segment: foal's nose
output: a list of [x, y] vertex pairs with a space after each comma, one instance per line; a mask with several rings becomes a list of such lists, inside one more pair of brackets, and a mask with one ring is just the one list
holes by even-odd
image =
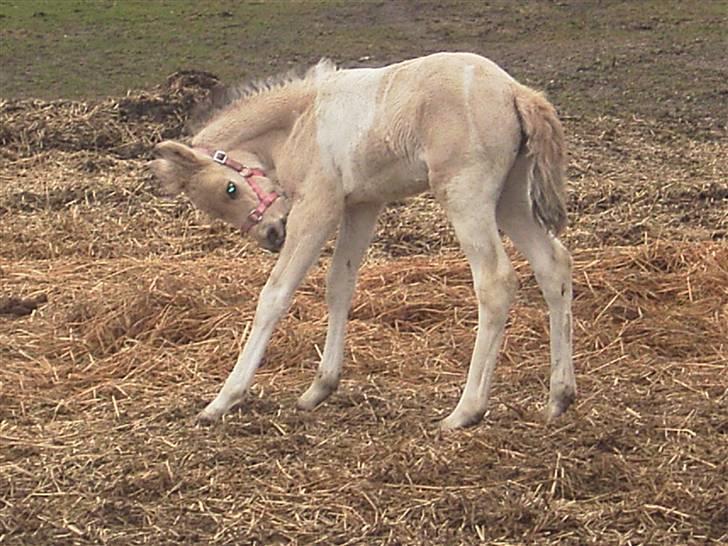
[[280, 250], [285, 240], [285, 225], [281, 222], [269, 226], [266, 232], [266, 239], [272, 250]]

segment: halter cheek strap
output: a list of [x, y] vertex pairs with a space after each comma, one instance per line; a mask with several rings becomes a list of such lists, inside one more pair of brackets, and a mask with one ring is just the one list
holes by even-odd
[[262, 169], [247, 167], [240, 163], [229, 157], [227, 153], [221, 150], [217, 150], [213, 152], [205, 149], [200, 149], [205, 153], [211, 157], [214, 161], [231, 169], [241, 174], [246, 182], [256, 195], [258, 199], [258, 205], [248, 215], [241, 228], [244, 233], [247, 233], [251, 228], [260, 223], [266, 210], [274, 203], [279, 196], [277, 192], [266, 193], [254, 179], [252, 178], [256, 176], [261, 177], [266, 177], [265, 173]]
[[277, 192], [265, 193], [255, 181], [251, 177], [256, 175], [260, 176], [264, 176], [263, 172], [257, 169], [250, 169], [251, 174], [247, 176], [243, 174], [248, 184], [255, 193], [259, 201], [257, 207], [250, 212], [246, 221], [246, 224], [250, 223], [250, 227], [243, 226], [243, 229], [246, 233], [251, 228], [262, 220], [264, 212], [268, 209], [279, 196]]

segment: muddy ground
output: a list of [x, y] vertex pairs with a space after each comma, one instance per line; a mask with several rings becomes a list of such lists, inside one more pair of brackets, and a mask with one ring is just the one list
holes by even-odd
[[[521, 80], [546, 89], [564, 119], [569, 144], [570, 226], [563, 238], [574, 254], [574, 347], [580, 395], [572, 409], [557, 423], [545, 425], [541, 416], [547, 394], [548, 320], [530, 269], [510, 247], [522, 286], [511, 314], [486, 419], [475, 428], [442, 434], [435, 424], [454, 407], [464, 380], [477, 320], [469, 273], [443, 215], [429, 195], [391, 206], [384, 213], [353, 305], [344, 380], [329, 402], [311, 413], [294, 410], [295, 399], [311, 380], [323, 342], [326, 317], [323, 290], [328, 251], [302, 287], [273, 340], [248, 401], [216, 427], [198, 428], [191, 420], [215, 392], [230, 369], [252, 318], [256, 297], [275, 258], [242, 241], [236, 232], [197, 213], [183, 200], [161, 201], [144, 166], [154, 142], [180, 136], [186, 115], [211, 82], [200, 74], [177, 74], [129, 95], [89, 101], [1, 98], [0, 113], [0, 543], [13, 544], [707, 544], [728, 542], [728, 410], [725, 341], [728, 337], [728, 192], [727, 188], [725, 23], [714, 3], [606, 3], [579, 2], [414, 4], [402, 2], [340, 7], [309, 22], [325, 50], [327, 36], [349, 25], [361, 29], [387, 22], [401, 31], [361, 52], [343, 49], [337, 59], [348, 65], [376, 64], [440, 49], [469, 49], [496, 59]], [[274, 57], [251, 57], [256, 72], [288, 68], [288, 50], [281, 48]]]

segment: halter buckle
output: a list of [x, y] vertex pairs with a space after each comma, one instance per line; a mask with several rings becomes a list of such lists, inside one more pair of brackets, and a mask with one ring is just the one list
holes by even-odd
[[213, 153], [212, 158], [214, 161], [220, 164], [225, 165], [227, 161], [228, 157], [227, 153], [221, 150], [218, 150]]

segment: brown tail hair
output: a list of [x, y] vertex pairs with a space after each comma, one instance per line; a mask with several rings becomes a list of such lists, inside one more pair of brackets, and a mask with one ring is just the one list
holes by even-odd
[[525, 136], [525, 150], [530, 162], [528, 170], [528, 191], [533, 215], [544, 227], [555, 235], [561, 232], [567, 224], [567, 214], [565, 200], [565, 166], [566, 162], [565, 145], [563, 129], [552, 104], [540, 93], [518, 83], [514, 88], [516, 109], [520, 118], [522, 130]]

